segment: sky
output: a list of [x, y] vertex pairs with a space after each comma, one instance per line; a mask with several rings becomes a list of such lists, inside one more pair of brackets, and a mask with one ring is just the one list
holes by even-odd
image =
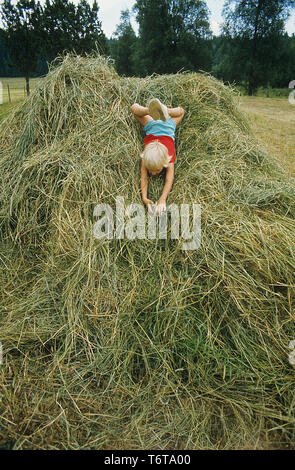
[[[116, 29], [116, 27], [120, 22], [120, 15], [121, 11], [128, 8], [130, 11], [136, 0], [96, 0], [100, 8], [99, 14], [99, 18], [102, 23], [102, 28], [105, 34], [109, 39]], [[224, 0], [207, 0], [207, 6], [211, 13], [210, 17], [211, 29], [215, 35], [219, 35], [219, 26], [223, 20], [221, 14]], [[295, 14], [293, 14], [286, 25], [286, 29], [289, 34], [295, 33]], [[132, 24], [137, 33], [137, 24], [134, 18]], [[88, 0], [91, 5], [93, 0]], [[78, 3], [78, 0], [74, 0], [75, 3]]]

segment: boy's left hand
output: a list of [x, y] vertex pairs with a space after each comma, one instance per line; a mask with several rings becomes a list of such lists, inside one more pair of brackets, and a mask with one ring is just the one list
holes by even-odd
[[157, 216], [161, 216], [166, 210], [166, 200], [164, 199], [160, 199], [158, 204], [157, 205], [156, 210], [156, 214]]

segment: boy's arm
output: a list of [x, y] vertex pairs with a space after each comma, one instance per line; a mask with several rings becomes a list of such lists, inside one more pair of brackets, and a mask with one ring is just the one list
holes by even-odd
[[144, 164], [143, 159], [141, 162], [141, 181], [140, 179], [141, 185], [141, 190], [143, 203], [146, 205], [148, 205], [148, 209], [151, 214], [153, 212], [151, 207], [150, 206], [150, 205], [154, 205], [153, 201], [149, 200], [147, 196], [148, 182], [148, 175], [147, 170]]
[[173, 185], [174, 177], [174, 163], [170, 163], [167, 168], [166, 171], [166, 175], [165, 182], [162, 194], [159, 200], [159, 202], [157, 206], [156, 213], [157, 215], [161, 215], [166, 209], [166, 200], [169, 193]]

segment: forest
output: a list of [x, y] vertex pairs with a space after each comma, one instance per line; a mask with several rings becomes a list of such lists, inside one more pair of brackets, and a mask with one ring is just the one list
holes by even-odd
[[[92, 6], [85, 0], [75, 4], [69, 0], [48, 0], [43, 4], [34, 0], [20, 0], [14, 4], [9, 0], [5, 0], [1, 7], [2, 27], [0, 31], [0, 77], [25, 77], [29, 93], [29, 78], [46, 75], [49, 65], [57, 56], [72, 51], [82, 56], [96, 51], [113, 59], [118, 73], [122, 76], [144, 77], [153, 73], [162, 74], [176, 73], [180, 71], [201, 71], [209, 73], [225, 82], [234, 83], [241, 86], [247, 94], [254, 95], [259, 87], [276, 88], [286, 88], [295, 76], [295, 35], [290, 36], [285, 30], [285, 24], [295, 6], [294, 0], [225, 0], [223, 8], [223, 22], [221, 34], [216, 37], [210, 29], [209, 12], [206, 0], [135, 0], [132, 11], [123, 10], [115, 32], [110, 38], [106, 37], [102, 28], [99, 4], [95, 1]], [[131, 15], [134, 15], [138, 24], [137, 35], [131, 23]]]

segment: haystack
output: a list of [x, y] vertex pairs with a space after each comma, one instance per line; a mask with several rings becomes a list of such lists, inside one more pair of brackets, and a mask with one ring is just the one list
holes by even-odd
[[[23, 104], [16, 108], [1, 126], [0, 157], [0, 227], [1, 233], [0, 280], [1, 292], [0, 334], [3, 350], [0, 385], [2, 393], [0, 438], [2, 446], [18, 449], [216, 449], [276, 448], [294, 445], [294, 370], [288, 360], [288, 344], [294, 338], [295, 204], [294, 183], [252, 137], [245, 117], [238, 111], [234, 91], [209, 75], [192, 73], [140, 78], [119, 78], [109, 60], [103, 58], [66, 56], [61, 63], [55, 65]], [[94, 207], [101, 202], [114, 207], [117, 195], [123, 196], [126, 204], [141, 203], [139, 184], [143, 131], [130, 112], [132, 102], [145, 103], [154, 95], [171, 107], [182, 106], [187, 112], [177, 131], [177, 156], [174, 185], [168, 203], [201, 204], [202, 243], [199, 249], [184, 252], [181, 240], [161, 240], [96, 239], [93, 235]], [[156, 202], [163, 186], [163, 177], [151, 178], [149, 196]]]

